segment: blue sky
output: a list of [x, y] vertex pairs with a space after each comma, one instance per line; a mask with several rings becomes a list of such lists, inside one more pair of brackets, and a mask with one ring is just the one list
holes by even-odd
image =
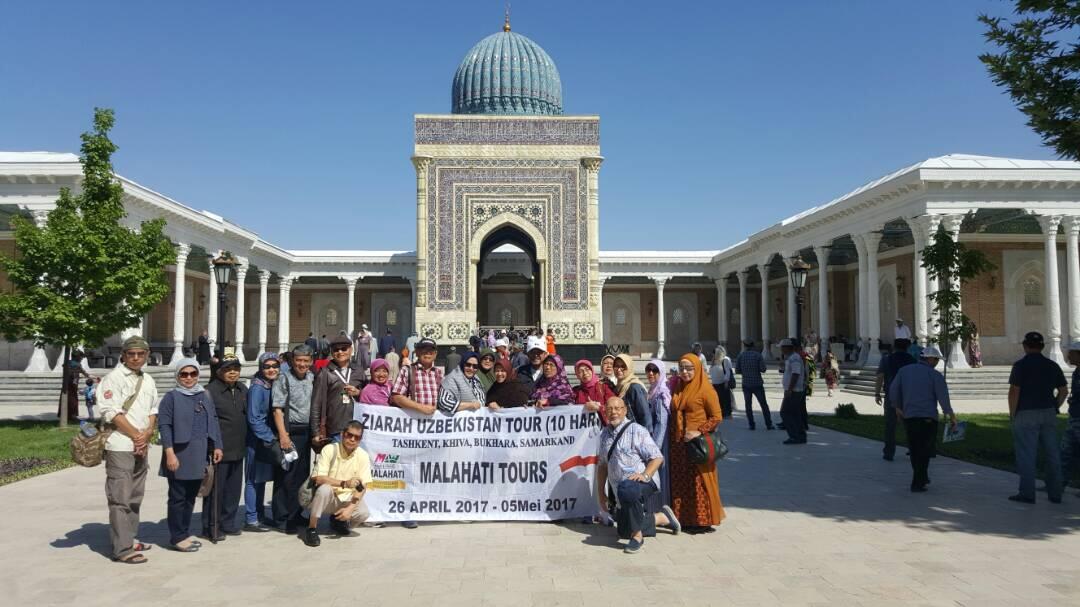
[[[781, 219], [913, 162], [950, 152], [1053, 159], [1002, 90], [994, 86], [977, 57], [985, 49], [978, 13], [1007, 14], [1013, 4], [997, 0], [704, 2], [700, 3], [514, 1], [513, 28], [544, 46], [561, 71], [565, 113], [601, 115], [601, 249], [719, 249]], [[193, 207], [219, 213], [287, 249], [413, 249], [415, 241], [415, 177], [410, 161], [414, 113], [449, 113], [452, 76], [469, 47], [500, 28], [504, 3], [491, 1], [319, 2], [92, 2], [11, 0], [0, 22], [0, 150], [78, 151], [78, 134], [89, 128], [94, 105], [116, 109], [117, 172]]]

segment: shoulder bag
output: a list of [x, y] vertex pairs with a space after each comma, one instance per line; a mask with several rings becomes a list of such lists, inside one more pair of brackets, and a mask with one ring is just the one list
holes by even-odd
[[696, 465], [708, 465], [725, 458], [730, 450], [722, 437], [718, 426], [712, 433], [703, 433], [686, 443], [687, 455], [690, 462]]
[[[301, 487], [299, 491], [299, 503], [302, 508], [308, 508], [313, 500], [317, 487], [315, 481], [315, 472], [318, 462], [314, 465], [311, 474]], [[333, 465], [336, 463], [337, 447], [334, 443], [330, 444], [335, 447], [330, 452], [331, 463], [329, 468], [331, 477], [333, 474]]]
[[737, 386], [734, 370], [731, 365], [731, 361], [725, 357], [723, 360], [722, 364], [728, 377], [727, 384], [727, 388], [730, 390], [735, 390]]
[[[86, 467], [95, 467], [103, 462], [106, 443], [115, 429], [115, 425], [106, 423], [99, 419], [92, 435], [86, 435], [85, 430], [81, 430], [73, 436], [70, 442], [70, 451], [73, 461], [78, 465]], [[126, 414], [130, 409], [141, 391], [145, 375], [140, 374], [133, 393], [124, 401], [122, 412]]]

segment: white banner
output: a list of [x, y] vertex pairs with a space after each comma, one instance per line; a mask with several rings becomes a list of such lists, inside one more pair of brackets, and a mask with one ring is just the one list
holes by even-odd
[[358, 404], [354, 414], [366, 427], [361, 445], [371, 457], [373, 480], [365, 499], [373, 521], [500, 520], [553, 520], [594, 515], [599, 512], [593, 490], [597, 449], [601, 427], [597, 414], [585, 412], [582, 406], [568, 405], [541, 410], [530, 407], [499, 410], [464, 411], [450, 417], [438, 412], [428, 417], [394, 407]]

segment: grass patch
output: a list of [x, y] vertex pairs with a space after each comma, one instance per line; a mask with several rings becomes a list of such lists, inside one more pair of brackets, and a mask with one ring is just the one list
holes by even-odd
[[63, 469], [74, 465], [70, 456], [69, 445], [71, 438], [79, 429], [76, 425], [60, 430], [56, 421], [24, 420], [0, 420], [0, 486], [34, 476]]
[[[958, 418], [968, 423], [965, 440], [946, 444], [942, 443], [944, 419], [940, 422], [937, 437], [937, 449], [939, 454], [961, 460], [1012, 472], [1016, 471], [1010, 420], [1008, 414], [964, 414]], [[856, 418], [844, 419], [821, 415], [809, 415], [809, 424], [884, 442], [884, 417], [880, 415], [860, 415]], [[901, 422], [897, 427], [897, 444], [907, 447], [907, 439], [904, 427]], [[1058, 433], [1063, 433], [1066, 427], [1066, 417], [1058, 416]], [[1042, 477], [1043, 462], [1041, 456], [1038, 467]], [[901, 451], [897, 455], [898, 461], [905, 454]]]

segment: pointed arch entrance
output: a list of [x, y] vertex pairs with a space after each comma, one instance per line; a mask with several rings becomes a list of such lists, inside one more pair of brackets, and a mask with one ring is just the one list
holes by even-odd
[[533, 238], [515, 225], [508, 223], [492, 228], [480, 241], [475, 261], [475, 296], [477, 315], [477, 325], [482, 326], [535, 326], [540, 323], [541, 281], [541, 267], [537, 245]]

